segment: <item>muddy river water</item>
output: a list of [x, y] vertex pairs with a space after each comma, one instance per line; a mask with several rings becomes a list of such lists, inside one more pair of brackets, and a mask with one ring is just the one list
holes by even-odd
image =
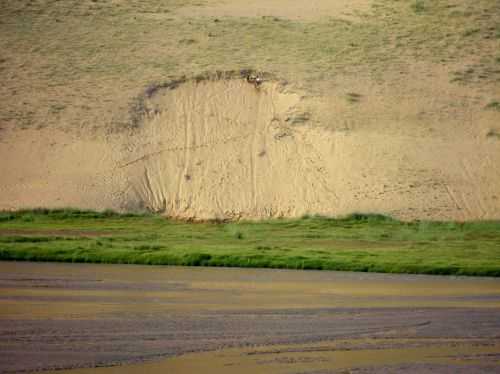
[[361, 273], [215, 268], [0, 262], [0, 373], [43, 371], [72, 374], [159, 373], [283, 373], [298, 374], [398, 372], [413, 373], [481, 373], [500, 372], [500, 279], [368, 274]]

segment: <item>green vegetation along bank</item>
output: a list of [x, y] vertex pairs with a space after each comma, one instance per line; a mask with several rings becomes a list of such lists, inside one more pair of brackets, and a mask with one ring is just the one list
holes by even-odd
[[43, 261], [200, 266], [217, 266], [335, 270], [375, 272], [492, 276], [500, 276], [500, 221], [490, 221], [459, 223], [453, 222], [402, 222], [380, 215], [354, 214], [344, 218], [306, 217], [299, 219], [281, 219], [253, 222], [183, 222], [152, 215], [122, 215], [112, 212], [95, 212], [66, 209], [58, 210], [39, 210], [0, 212], [0, 260]]

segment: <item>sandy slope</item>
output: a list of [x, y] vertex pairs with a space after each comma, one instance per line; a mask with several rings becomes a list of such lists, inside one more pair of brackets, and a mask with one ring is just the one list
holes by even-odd
[[[297, 216], [307, 213], [338, 215], [355, 211], [387, 213], [403, 219], [500, 219], [500, 37], [498, 4], [487, 0], [400, 1], [376, 0], [189, 0], [32, 1], [20, 0], [15, 2], [3, 1], [0, 22], [2, 56], [0, 60], [0, 210], [43, 206], [125, 210], [148, 209], [183, 218], [219, 218]], [[290, 85], [267, 81], [259, 90], [242, 80], [189, 82], [171, 90], [160, 90], [144, 102], [146, 113], [129, 105], [149, 84], [215, 70], [233, 71], [245, 68], [259, 69], [287, 79]], [[130, 110], [134, 113], [136, 127], [131, 127]]]
[[311, 0], [306, 2], [302, 1], [274, 0], [275, 1], [263, 0], [233, 0], [229, 1], [212, 2], [203, 7], [199, 6], [188, 6], [178, 9], [180, 15], [191, 17], [207, 16], [224, 17], [264, 17], [268, 16], [302, 20], [305, 19], [315, 19], [328, 17], [332, 17], [352, 19], [359, 12], [368, 12], [373, 1], [371, 0]]
[[[65, 132], [51, 128], [3, 131], [0, 146], [0, 166], [0, 209], [11, 209], [37, 206], [127, 210], [147, 209], [182, 218], [258, 218], [312, 214], [339, 215], [355, 211], [387, 213], [404, 219], [422, 218], [467, 220], [500, 218], [500, 139], [485, 132], [494, 125], [495, 115], [477, 114], [484, 129], [457, 122], [452, 112], [441, 111], [441, 123], [433, 123], [417, 110], [420, 106], [437, 111], [444, 107], [423, 105], [411, 97], [398, 101], [387, 92], [376, 96], [365, 87], [361, 100], [368, 100], [356, 107], [359, 122], [349, 122], [350, 106], [334, 96], [327, 98], [312, 97], [281, 83], [268, 81], [258, 88], [240, 78], [223, 80], [189, 81], [173, 89], [161, 89], [145, 100], [138, 129], [111, 135]], [[396, 105], [384, 119], [383, 112], [390, 104]], [[397, 118], [398, 111], [403, 115], [416, 118]], [[420, 92], [419, 100], [427, 100]]]

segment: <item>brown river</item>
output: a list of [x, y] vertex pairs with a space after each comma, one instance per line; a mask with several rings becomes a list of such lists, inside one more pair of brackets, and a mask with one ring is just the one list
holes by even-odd
[[0, 262], [0, 373], [44, 371], [62, 374], [214, 373], [268, 373], [299, 374], [354, 373], [500, 373], [500, 279], [354, 273], [341, 272], [222, 268], [201, 268], [146, 266]]

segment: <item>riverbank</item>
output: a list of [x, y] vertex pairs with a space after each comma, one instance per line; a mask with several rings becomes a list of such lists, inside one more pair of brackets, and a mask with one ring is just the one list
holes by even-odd
[[58, 210], [37, 210], [0, 213], [0, 260], [173, 265], [305, 269], [398, 273], [489, 276], [500, 276], [500, 221], [491, 221], [459, 223], [455, 222], [403, 222], [381, 215], [354, 214], [344, 218], [306, 217], [299, 219], [279, 219], [264, 221], [230, 222], [185, 222], [152, 215], [123, 215], [112, 212], [96, 212], [66, 209]]

